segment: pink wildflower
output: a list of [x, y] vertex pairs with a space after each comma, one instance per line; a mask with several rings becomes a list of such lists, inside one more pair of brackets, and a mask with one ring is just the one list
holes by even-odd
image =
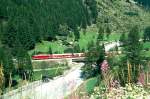
[[101, 68], [102, 72], [107, 72], [109, 68], [109, 66], [107, 60], [104, 60], [101, 65]]
[[145, 81], [144, 80], [144, 73], [140, 73], [140, 74], [138, 78], [138, 83], [142, 85], [144, 85]]
[[114, 80], [110, 82], [110, 87], [117, 88], [121, 85], [120, 84], [118, 80]]

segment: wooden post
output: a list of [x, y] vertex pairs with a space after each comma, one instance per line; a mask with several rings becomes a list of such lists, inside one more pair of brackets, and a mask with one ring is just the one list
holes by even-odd
[[148, 70], [146, 73], [146, 83], [148, 86], [149, 80]]
[[127, 61], [128, 71], [128, 84], [132, 83], [131, 82], [131, 77], [130, 70], [130, 66], [129, 61]]
[[0, 68], [0, 96], [2, 93], [2, 88], [4, 81], [3, 66], [1, 61]]
[[9, 92], [12, 84], [12, 75], [11, 77], [12, 73], [9, 73]]
[[148, 63], [148, 71], [146, 73], [146, 80], [147, 86], [149, 83], [149, 75], [150, 69], [149, 71], [150, 65], [150, 60]]

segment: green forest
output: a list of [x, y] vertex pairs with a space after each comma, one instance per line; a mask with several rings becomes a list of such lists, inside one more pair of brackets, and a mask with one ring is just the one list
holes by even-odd
[[[79, 32], [82, 28], [86, 29], [86, 27], [94, 23], [96, 23], [96, 19], [98, 14], [97, 12], [96, 1], [94, 0], [84, 0], [86, 1], [78, 0], [0, 0], [0, 62], [3, 66], [5, 81], [5, 86], [7, 87], [9, 83], [6, 83], [11, 79], [10, 76], [20, 75], [21, 78], [24, 79], [23, 75], [25, 74], [32, 75], [32, 69], [30, 57], [28, 53], [28, 51], [35, 48], [35, 44], [43, 41], [53, 41], [57, 40], [55, 36], [67, 36], [70, 32], [70, 31], [74, 32], [75, 36], [75, 39], [78, 40], [80, 35]], [[17, 63], [14, 64], [13, 59], [17, 60]]]

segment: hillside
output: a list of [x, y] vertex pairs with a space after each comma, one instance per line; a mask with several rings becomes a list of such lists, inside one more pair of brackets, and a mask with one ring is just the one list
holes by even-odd
[[147, 26], [150, 25], [150, 21], [149, 23], [150, 17], [150, 13], [147, 9], [147, 11], [141, 6], [137, 3], [132, 0], [129, 1], [131, 2], [127, 2], [127, 0], [97, 0], [98, 4], [98, 12], [99, 10], [97, 21], [98, 27], [104, 26], [105, 28], [108, 27], [114, 32], [117, 33], [124, 32], [128, 32], [134, 25], [138, 25], [140, 26], [142, 30]]
[[71, 0], [20, 0], [1, 0], [0, 3], [0, 22], [2, 29], [2, 38], [3, 44], [7, 45], [8, 47], [13, 48], [20, 43], [20, 46], [27, 50], [32, 49], [34, 48], [35, 44], [44, 40], [50, 41], [55, 40], [58, 35], [64, 36], [68, 35], [70, 31], [74, 32], [76, 39], [80, 38], [79, 37], [79, 31], [78, 27], [81, 28], [85, 28], [89, 25], [95, 23], [96, 18], [97, 16], [96, 5], [95, 0], [92, 0], [92, 2], [82, 2], [82, 0], [75, 0], [77, 1]]
[[[150, 54], [150, 19], [149, 0], [0, 0], [0, 95], [8, 92], [9, 91], [24, 85], [26, 81], [30, 83], [38, 80], [42, 80], [41, 86], [43, 85], [50, 90], [44, 83], [55, 77], [63, 74], [63, 73], [71, 67], [79, 68], [74, 63], [72, 58], [76, 57], [76, 52], [79, 57], [84, 58], [84, 66], [78, 69], [75, 75], [79, 75], [79, 79], [84, 78], [84, 80], [94, 77], [87, 85], [86, 90], [87, 88], [89, 97], [96, 85], [106, 90], [106, 91], [102, 91], [107, 94], [107, 89], [115, 82], [119, 87], [128, 84], [135, 84], [135, 86], [141, 77], [143, 82], [147, 80], [145, 84], [149, 82], [150, 72], [149, 68]], [[41, 54], [53, 54], [53, 55], [46, 55], [47, 58], [40, 58], [35, 61], [34, 55], [38, 55]], [[54, 64], [50, 61], [58, 59], [64, 61]], [[68, 78], [75, 76], [66, 77], [69, 82], [80, 81], [76, 79], [69, 80]], [[44, 93], [43, 95], [35, 93], [44, 97], [46, 89], [45, 88], [40, 91]], [[56, 89], [63, 89], [64, 85], [60, 86], [56, 85]], [[66, 55], [60, 55], [52, 56], [55, 54], [63, 54], [66, 53], [70, 53]], [[47, 90], [49, 94], [53, 95], [53, 93]], [[57, 92], [54, 87], [54, 91], [57, 95]], [[63, 91], [59, 93], [63, 95]], [[62, 81], [66, 82], [64, 78]]]
[[148, 0], [134, 0], [136, 1], [140, 4], [145, 6], [146, 7], [150, 7], [150, 1]]

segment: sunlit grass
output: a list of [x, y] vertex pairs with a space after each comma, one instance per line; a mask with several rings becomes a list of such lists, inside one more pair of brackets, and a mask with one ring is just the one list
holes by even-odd
[[80, 38], [78, 43], [80, 47], [80, 49], [84, 49], [87, 50], [88, 44], [92, 42], [93, 41], [95, 43], [97, 39], [97, 35], [99, 35], [95, 32], [91, 32], [85, 33], [85, 34], [81, 32], [80, 34]]
[[143, 43], [143, 45], [144, 49], [149, 48], [150, 48], [150, 42], [147, 42]]
[[51, 48], [53, 53], [64, 53], [65, 48], [66, 47], [61, 44], [61, 43], [57, 41], [53, 42], [46, 41], [42, 41], [42, 43], [37, 43], [34, 50], [29, 51], [30, 56], [31, 55], [35, 52], [44, 53], [48, 53], [49, 51], [50, 46]]

